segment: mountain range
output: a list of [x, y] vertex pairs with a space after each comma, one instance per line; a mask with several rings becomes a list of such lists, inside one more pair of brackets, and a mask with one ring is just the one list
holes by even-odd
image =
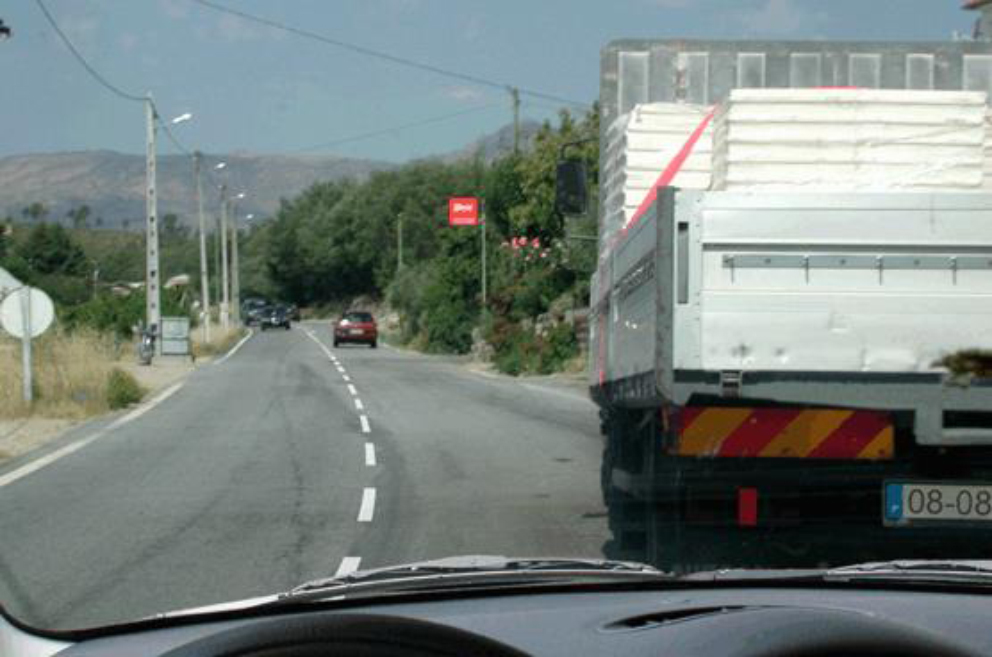
[[[141, 229], [145, 212], [145, 156], [101, 150], [77, 152], [13, 155], [0, 158], [0, 217], [27, 220], [25, 209], [38, 202], [45, 207], [45, 221], [69, 223], [68, 212], [84, 204], [90, 208], [89, 227]], [[218, 215], [220, 204], [220, 185], [224, 183], [231, 194], [245, 193], [245, 198], [237, 202], [237, 214], [242, 219], [250, 214], [260, 217], [271, 216], [278, 208], [280, 199], [289, 199], [316, 182], [346, 178], [362, 180], [374, 172], [395, 168], [396, 164], [382, 161], [324, 155], [236, 154], [203, 154], [203, 195], [205, 212], [210, 218]], [[162, 155], [157, 158], [157, 188], [159, 217], [175, 213], [187, 226], [196, 223], [195, 179], [192, 158], [182, 155]], [[513, 126], [506, 126], [454, 152], [434, 156], [446, 162], [477, 155], [490, 161], [512, 150]], [[530, 121], [521, 123], [522, 142], [527, 147], [540, 126]], [[222, 170], [216, 168], [221, 161], [227, 164]]]

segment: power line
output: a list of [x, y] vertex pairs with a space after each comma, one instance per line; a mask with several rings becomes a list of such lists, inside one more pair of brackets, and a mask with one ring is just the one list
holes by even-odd
[[491, 103], [486, 105], [479, 106], [429, 118], [418, 121], [377, 130], [353, 136], [334, 140], [293, 150], [299, 153], [320, 150], [349, 143], [409, 129], [437, 123], [502, 105], [502, 103]]
[[89, 63], [78, 50], [60, 27], [41, 0], [34, 0], [50, 25], [75, 58], [98, 83], [116, 95], [126, 100], [138, 102], [144, 102], [147, 98], [126, 92], [112, 83]]
[[212, 2], [211, 0], [191, 0], [196, 3], [216, 11], [236, 16], [243, 19], [323, 43], [396, 64], [479, 85], [505, 90], [516, 87], [520, 94], [552, 101], [586, 109], [591, 105], [570, 99], [485, 78], [444, 68], [344, 41], [292, 26]]

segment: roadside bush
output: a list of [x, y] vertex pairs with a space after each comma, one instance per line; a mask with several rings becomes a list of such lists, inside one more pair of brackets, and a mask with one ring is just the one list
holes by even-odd
[[145, 391], [135, 378], [129, 373], [119, 368], [113, 368], [110, 373], [107, 382], [107, 404], [112, 409], [120, 409], [141, 401], [144, 395]]
[[533, 331], [518, 324], [502, 322], [497, 323], [489, 339], [495, 351], [494, 364], [499, 371], [514, 376], [525, 374], [548, 374], [563, 370], [579, 353], [578, 344], [572, 327], [565, 323], [558, 324], [548, 330], [544, 336], [538, 336]]
[[[108, 293], [100, 294], [81, 304], [63, 308], [60, 314], [61, 323], [70, 331], [88, 328], [103, 332], [112, 332], [120, 339], [125, 340], [133, 337], [133, 327], [143, 320], [146, 312], [144, 291], [139, 291], [126, 296], [119, 296]], [[191, 327], [196, 324], [189, 310], [185, 307], [181, 291], [175, 289], [162, 291], [163, 316], [187, 316], [191, 318]]]

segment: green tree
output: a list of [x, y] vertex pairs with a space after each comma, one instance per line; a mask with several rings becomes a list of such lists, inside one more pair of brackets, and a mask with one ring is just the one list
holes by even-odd
[[42, 202], [34, 202], [22, 209], [22, 215], [26, 221], [37, 223], [43, 222], [48, 214], [48, 209]]
[[89, 270], [86, 254], [80, 245], [73, 240], [61, 225], [40, 224], [33, 227], [25, 240], [18, 245], [18, 253], [31, 269], [39, 274], [54, 274], [72, 276], [86, 276]]
[[67, 211], [66, 216], [70, 221], [73, 228], [77, 230], [88, 228], [88, 220], [91, 214], [91, 210], [89, 206], [84, 204]]

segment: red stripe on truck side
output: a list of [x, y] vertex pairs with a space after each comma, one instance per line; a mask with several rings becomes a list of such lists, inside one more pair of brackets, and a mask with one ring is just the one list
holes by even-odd
[[759, 456], [763, 448], [770, 442], [802, 412], [798, 409], [764, 408], [755, 408], [747, 419], [724, 440], [719, 449], [718, 456], [725, 457], [754, 457]]
[[679, 173], [715, 114], [715, 109], [707, 114], [676, 155], [668, 164], [641, 203], [630, 221], [623, 229], [623, 234], [629, 228], [634, 226], [657, 198], [659, 188], [668, 187]]
[[891, 422], [888, 414], [870, 411], [856, 411], [842, 424], [806, 456], [810, 458], [835, 459], [855, 459], [865, 447], [881, 432], [887, 429], [891, 430]]

